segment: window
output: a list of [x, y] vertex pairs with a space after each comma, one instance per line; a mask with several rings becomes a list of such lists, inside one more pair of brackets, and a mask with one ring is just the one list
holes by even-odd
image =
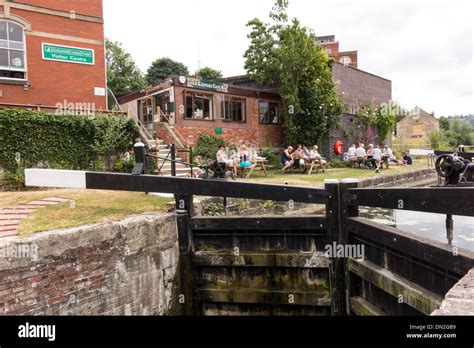
[[211, 120], [213, 119], [212, 104], [212, 97], [213, 96], [209, 95], [187, 92], [185, 95], [186, 106], [186, 110], [185, 117], [189, 119], [198, 119]]
[[340, 61], [344, 66], [349, 66], [352, 62], [351, 58], [347, 56], [345, 56], [341, 58]]
[[146, 98], [148, 99], [141, 100], [140, 115], [140, 120], [145, 127], [150, 130], [153, 130], [153, 117], [154, 113], [153, 98]]
[[15, 23], [7, 21], [0, 21], [0, 78], [21, 79], [26, 79], [26, 66], [25, 39], [23, 27]]
[[281, 124], [282, 118], [281, 120], [281, 115], [279, 105], [278, 103], [262, 101], [260, 101], [259, 104], [259, 115], [260, 123], [263, 124]]
[[237, 98], [230, 98], [230, 99], [222, 101], [222, 119], [229, 121], [238, 122], [246, 122], [245, 115], [245, 100]]

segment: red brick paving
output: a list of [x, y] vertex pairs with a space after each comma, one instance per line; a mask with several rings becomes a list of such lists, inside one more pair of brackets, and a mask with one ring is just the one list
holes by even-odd
[[25, 219], [30, 214], [39, 209], [65, 202], [71, 201], [73, 199], [66, 197], [54, 197], [36, 201], [11, 207], [4, 208], [0, 208], [0, 238], [5, 237], [18, 235], [18, 227], [21, 220]]

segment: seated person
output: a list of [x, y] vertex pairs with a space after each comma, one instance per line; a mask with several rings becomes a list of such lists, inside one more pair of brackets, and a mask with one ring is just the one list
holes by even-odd
[[347, 160], [352, 163], [355, 163], [357, 161], [356, 150], [356, 145], [354, 144], [352, 144], [347, 153]]
[[292, 157], [294, 161], [294, 166], [295, 168], [299, 168], [300, 166], [304, 166], [305, 162], [302, 148], [302, 145], [297, 145], [297, 147], [292, 154]]
[[227, 167], [232, 168], [233, 176], [237, 175], [237, 168], [234, 164], [234, 162], [230, 159], [229, 158], [225, 150], [225, 147], [222, 143], [219, 147], [218, 151], [216, 154], [216, 158], [217, 162], [221, 164], [225, 164]]
[[410, 166], [413, 165], [413, 161], [411, 157], [405, 152], [403, 152], [402, 155], [403, 157], [402, 158], [404, 165]]
[[383, 152], [382, 159], [386, 165], [387, 169], [389, 167], [390, 161], [391, 163], [394, 159], [394, 157], [392, 149], [387, 145], [385, 145], [384, 148]]
[[301, 157], [304, 161], [306, 163], [310, 163], [312, 160], [313, 159], [311, 153], [306, 146], [303, 146], [301, 152], [300, 150]]
[[311, 151], [311, 159], [320, 161], [321, 164], [325, 164], [327, 163], [326, 159], [319, 154], [319, 147], [316, 145], [314, 145], [312, 150]]
[[239, 149], [240, 167], [243, 168], [247, 168], [251, 166], [251, 164], [249, 160], [249, 153], [246, 145], [244, 144], [242, 144]]
[[373, 151], [373, 160], [375, 161], [376, 173], [379, 173], [380, 167], [383, 162], [382, 161], [382, 151], [378, 145], [376, 145]]
[[366, 154], [366, 158], [367, 157], [364, 163], [364, 166], [369, 169], [373, 169], [377, 168], [377, 164], [375, 159], [374, 158], [374, 146], [373, 144], [369, 144]]
[[357, 162], [359, 166], [359, 168], [361, 164], [365, 162], [366, 158], [366, 152], [363, 144], [359, 144], [358, 148], [356, 150], [356, 154]]
[[282, 153], [281, 158], [281, 163], [283, 164], [284, 168], [281, 170], [282, 174], [285, 174], [288, 169], [293, 166], [295, 162], [292, 156], [293, 151], [293, 147], [292, 146], [288, 146]]

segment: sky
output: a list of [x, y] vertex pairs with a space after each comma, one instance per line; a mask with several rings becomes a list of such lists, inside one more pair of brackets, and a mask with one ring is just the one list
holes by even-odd
[[[391, 80], [393, 89], [393, 99], [409, 110], [417, 106], [438, 116], [466, 114], [474, 114], [473, 42], [474, 22], [474, 1], [470, 0], [290, 0], [289, 16], [298, 18], [302, 24], [314, 30], [317, 35], [336, 35], [341, 51], [358, 50], [358, 68]], [[132, 56], [141, 70], [146, 72], [153, 60], [162, 57], [169, 57], [188, 66], [191, 74], [200, 66], [209, 66], [222, 71], [224, 77], [245, 74], [243, 55], [249, 44], [247, 21], [256, 17], [266, 21], [275, 0], [135, 0], [131, 2], [116, 0], [104, 0], [106, 38], [121, 42], [123, 46]]]

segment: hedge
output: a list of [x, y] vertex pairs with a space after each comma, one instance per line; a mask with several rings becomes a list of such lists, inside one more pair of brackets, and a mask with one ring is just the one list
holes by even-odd
[[0, 110], [0, 167], [10, 172], [14, 172], [23, 167], [52, 167], [66, 169], [86, 169], [91, 167], [91, 162], [101, 156], [112, 156], [128, 148], [138, 136], [138, 129], [133, 121], [124, 117], [110, 116], [71, 116], [57, 115], [24, 110]]

